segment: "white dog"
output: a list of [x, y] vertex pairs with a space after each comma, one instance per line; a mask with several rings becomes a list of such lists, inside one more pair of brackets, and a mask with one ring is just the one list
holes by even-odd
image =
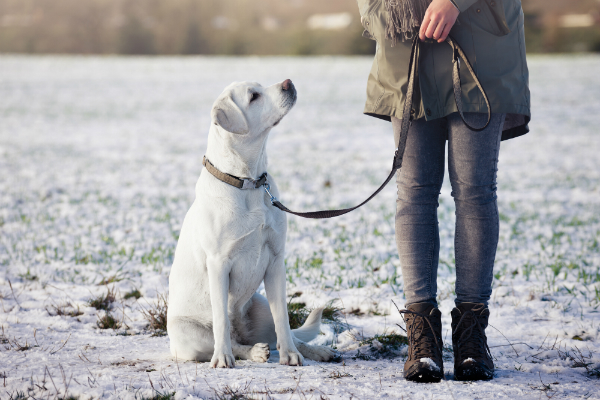
[[[234, 357], [266, 363], [274, 346], [279, 350], [281, 364], [302, 365], [304, 356], [314, 360], [329, 361], [336, 353], [330, 348], [305, 344], [319, 334], [322, 309], [314, 310], [300, 329], [290, 330], [287, 311], [284, 254], [286, 231], [286, 215], [271, 205], [269, 197], [261, 187], [244, 190], [233, 186], [217, 178], [207, 170], [208, 166], [202, 171], [196, 186], [196, 199], [184, 219], [169, 280], [168, 331], [171, 353], [179, 359], [210, 361], [212, 367], [234, 367]], [[256, 83], [242, 82], [229, 85], [213, 105], [211, 126], [208, 138], [206, 158], [217, 170], [234, 177], [258, 179], [267, 169], [266, 143], [269, 132], [292, 108], [296, 100], [296, 91], [290, 80], [265, 88]], [[273, 179], [269, 176], [270, 191], [277, 197], [278, 191]], [[256, 292], [263, 280], [268, 300]]]

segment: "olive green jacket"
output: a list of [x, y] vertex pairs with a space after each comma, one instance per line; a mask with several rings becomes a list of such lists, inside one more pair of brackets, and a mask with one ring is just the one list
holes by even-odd
[[[524, 17], [520, 0], [453, 0], [461, 12], [450, 34], [463, 49], [489, 98], [493, 113], [507, 113], [502, 136], [502, 141], [527, 133], [530, 116], [530, 98], [524, 36]], [[393, 116], [401, 119], [407, 83], [407, 74], [412, 42], [398, 40], [395, 46], [385, 36], [387, 14], [383, 0], [357, 0], [362, 22], [365, 29], [363, 36], [377, 41], [375, 58], [368, 78], [365, 114], [388, 120]], [[419, 89], [415, 90], [413, 105], [414, 117], [430, 120], [446, 116], [457, 111], [453, 95], [452, 76], [452, 51], [448, 43], [434, 44], [421, 43], [418, 76]], [[461, 68], [461, 75], [464, 112], [488, 113], [485, 102], [474, 81], [466, 68]]]

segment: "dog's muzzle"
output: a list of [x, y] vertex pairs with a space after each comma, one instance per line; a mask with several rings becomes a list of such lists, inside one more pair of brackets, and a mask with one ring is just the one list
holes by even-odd
[[290, 107], [294, 105], [297, 98], [297, 92], [294, 85], [290, 79], [286, 79], [286, 80], [282, 82], [282, 90], [284, 93], [285, 100], [284, 101], [284, 105]]

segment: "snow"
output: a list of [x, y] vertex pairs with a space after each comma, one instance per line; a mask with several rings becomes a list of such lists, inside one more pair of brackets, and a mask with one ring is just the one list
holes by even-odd
[[[153, 58], [22, 56], [4, 55], [0, 57], [0, 370], [0, 397], [136, 399], [174, 393], [174, 399], [207, 399], [235, 393], [257, 398], [390, 398], [421, 399], [510, 398], [599, 399], [600, 367], [599, 323], [600, 285], [600, 143], [597, 114], [600, 109], [600, 56], [530, 56], [533, 117], [530, 134], [502, 144], [498, 177], [501, 238], [497, 253], [488, 337], [496, 368], [495, 380], [468, 384], [453, 381], [450, 322], [454, 288], [453, 244], [454, 208], [447, 178], [442, 190], [439, 209], [441, 244], [438, 286], [443, 325], [445, 383], [421, 384], [405, 381], [402, 373], [407, 347], [390, 348], [380, 335], [401, 332], [402, 320], [392, 302], [403, 305], [403, 286], [394, 240], [395, 189], [392, 184], [368, 205], [344, 217], [322, 222], [289, 217], [286, 253], [289, 293], [312, 308], [330, 302], [346, 311], [337, 324], [325, 324], [315, 344], [335, 344], [344, 359], [339, 363], [306, 362], [304, 367], [279, 366], [277, 353], [265, 364], [237, 360], [235, 370], [211, 369], [207, 363], [182, 362], [169, 355], [168, 337], [153, 336], [141, 311], [156, 303], [156, 296], [167, 292], [170, 265], [183, 218], [191, 203], [205, 148], [212, 102], [230, 81], [252, 80], [267, 84], [291, 78], [299, 91], [299, 102], [269, 138], [270, 175], [277, 179], [283, 204], [296, 211], [353, 206], [369, 195], [388, 174], [394, 151], [390, 124], [362, 115], [370, 57], [275, 58]], [[89, 306], [88, 301], [113, 289], [117, 299], [111, 312], [121, 325], [120, 329], [99, 329], [97, 323], [106, 314]], [[140, 290], [140, 300], [122, 298], [134, 289]], [[56, 315], [56, 306], [74, 314], [79, 316]]]
[[421, 358], [419, 361], [428, 365], [428, 369], [434, 371], [439, 371], [440, 369], [440, 367], [430, 358]]

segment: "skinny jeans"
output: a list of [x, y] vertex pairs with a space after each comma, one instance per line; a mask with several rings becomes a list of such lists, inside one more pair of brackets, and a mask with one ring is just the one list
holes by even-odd
[[[437, 306], [437, 278], [440, 244], [437, 209], [439, 205], [438, 200], [444, 176], [445, 164], [445, 146], [448, 141], [448, 169], [456, 211], [455, 239], [454, 243], [456, 275], [456, 303], [470, 302], [487, 304], [492, 292], [493, 269], [499, 234], [499, 221], [496, 191], [496, 183], [499, 149], [505, 114], [493, 113], [490, 123], [486, 129], [480, 132], [471, 131], [463, 122], [457, 112], [443, 118], [427, 121], [423, 118], [413, 121], [409, 131], [402, 166], [396, 176], [398, 193], [395, 223], [397, 248], [400, 260], [407, 306], [416, 303], [427, 302]], [[482, 126], [487, 119], [487, 114], [465, 113], [465, 119], [473, 126]], [[402, 120], [392, 117], [395, 144], [398, 142]]]

